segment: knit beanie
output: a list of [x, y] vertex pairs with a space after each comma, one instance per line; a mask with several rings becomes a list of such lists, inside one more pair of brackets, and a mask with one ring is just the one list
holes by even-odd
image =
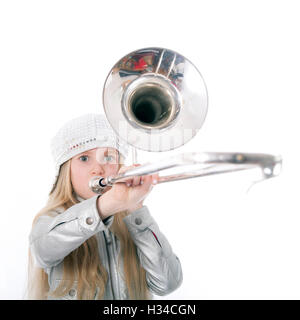
[[59, 174], [60, 166], [65, 162], [75, 156], [85, 151], [99, 147], [111, 147], [117, 149], [125, 158], [128, 153], [128, 147], [125, 143], [120, 141], [116, 135], [103, 114], [87, 114], [67, 122], [57, 133], [51, 141], [51, 150], [55, 167], [55, 182], [57, 179]]

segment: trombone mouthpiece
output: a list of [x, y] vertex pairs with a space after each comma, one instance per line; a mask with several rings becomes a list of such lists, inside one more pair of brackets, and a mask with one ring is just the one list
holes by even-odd
[[95, 193], [100, 194], [102, 194], [104, 190], [107, 186], [107, 184], [105, 182], [105, 178], [97, 176], [93, 178], [89, 181], [89, 186], [91, 190]]

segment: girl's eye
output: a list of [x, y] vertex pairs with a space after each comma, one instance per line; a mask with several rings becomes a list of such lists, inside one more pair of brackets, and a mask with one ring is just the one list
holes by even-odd
[[80, 161], [87, 162], [88, 160], [88, 156], [80, 156], [79, 160], [80, 158]]
[[107, 156], [105, 156], [105, 158], [106, 162], [110, 162], [115, 158], [113, 156], [109, 155]]

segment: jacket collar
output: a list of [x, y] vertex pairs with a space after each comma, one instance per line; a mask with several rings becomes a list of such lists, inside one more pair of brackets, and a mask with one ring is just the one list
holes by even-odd
[[75, 193], [75, 198], [79, 201], [81, 202], [85, 200], [86, 199], [84, 199], [78, 195], [76, 194]]

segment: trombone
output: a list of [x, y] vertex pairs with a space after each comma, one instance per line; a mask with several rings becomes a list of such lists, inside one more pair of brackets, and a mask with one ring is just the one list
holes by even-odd
[[[133, 147], [135, 152], [135, 148], [147, 151], [158, 152], [173, 150], [185, 144], [195, 136], [202, 126], [206, 117], [208, 106], [208, 98], [206, 86], [202, 76], [195, 66], [185, 57], [174, 51], [162, 48], [146, 48], [129, 53], [115, 64], [107, 76], [103, 90], [103, 103], [106, 116], [118, 138]], [[182, 172], [159, 177], [158, 183], [162, 183], [216, 174], [245, 170], [258, 167], [262, 170], [264, 180], [278, 175], [281, 169], [282, 159], [280, 155], [274, 155], [258, 153], [222, 152], [190, 152], [180, 154], [161, 160], [157, 163], [145, 164], [114, 176], [105, 177], [95, 177], [90, 180], [89, 186], [93, 192], [101, 194], [115, 183], [124, 182], [129, 178], [161, 172], [171, 169], [181, 169]]]

